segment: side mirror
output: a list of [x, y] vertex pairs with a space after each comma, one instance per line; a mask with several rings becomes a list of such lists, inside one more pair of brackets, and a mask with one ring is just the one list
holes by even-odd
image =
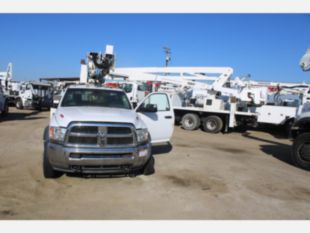
[[53, 106], [53, 108], [57, 108], [59, 103], [59, 100], [55, 99], [57, 100], [53, 100], [52, 108]]
[[158, 111], [157, 106], [156, 104], [148, 104], [144, 106], [143, 106], [140, 111], [141, 112], [156, 112]]

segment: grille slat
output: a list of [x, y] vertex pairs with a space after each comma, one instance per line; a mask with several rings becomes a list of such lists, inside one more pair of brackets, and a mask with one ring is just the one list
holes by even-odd
[[127, 127], [108, 127], [108, 134], [128, 134], [132, 133], [131, 129]]
[[96, 126], [74, 126], [71, 130], [72, 133], [76, 132], [77, 133], [84, 133], [93, 134], [97, 134], [98, 130], [98, 127]]
[[70, 136], [68, 142], [72, 144], [89, 145], [96, 145], [97, 143], [97, 137], [93, 138], [95, 137], [76, 137]]
[[72, 132], [71, 131], [70, 136], [77, 137], [97, 137], [97, 133], [84, 133]]
[[67, 146], [83, 147], [87, 146], [91, 147], [95, 147], [106, 148], [110, 147], [135, 146], [135, 140], [134, 127], [129, 124], [123, 124], [101, 123], [75, 123], [70, 125], [66, 142], [67, 142]]
[[132, 144], [133, 142], [132, 137], [130, 138], [108, 138], [107, 140], [107, 144], [110, 145], [126, 144]]
[[129, 134], [107, 134], [107, 137], [110, 138], [128, 138], [133, 136], [131, 133]]

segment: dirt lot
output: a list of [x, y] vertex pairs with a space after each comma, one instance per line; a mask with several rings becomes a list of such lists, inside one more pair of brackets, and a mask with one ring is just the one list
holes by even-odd
[[11, 107], [10, 116], [0, 122], [0, 219], [310, 219], [310, 173], [290, 165], [290, 140], [277, 138], [266, 132], [251, 131], [226, 134], [211, 135], [198, 130], [193, 132], [185, 131], [176, 126], [172, 142], [172, 148], [166, 147], [155, 147], [156, 173], [150, 176], [139, 176], [135, 178], [88, 178], [64, 176], [55, 180], [45, 180], [42, 175], [42, 151], [43, 147], [42, 138], [43, 129], [48, 123], [49, 112], [18, 111]]

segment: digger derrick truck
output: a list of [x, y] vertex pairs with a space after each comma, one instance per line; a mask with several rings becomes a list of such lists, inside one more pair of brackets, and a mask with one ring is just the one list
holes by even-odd
[[49, 109], [51, 107], [52, 103], [52, 91], [51, 86], [50, 84], [34, 81], [28, 81], [20, 84], [20, 90], [18, 96], [17, 96], [15, 101], [15, 105], [17, 109], [33, 109], [42, 110], [40, 109], [45, 108]]
[[12, 65], [11, 62], [8, 66], [7, 71], [3, 72], [0, 72], [0, 117], [2, 117], [6, 116], [9, 111], [9, 99], [6, 94], [8, 83], [10, 80], [12, 76]]
[[[291, 156], [292, 160], [294, 164], [306, 170], [310, 170], [310, 103], [305, 103], [302, 112], [297, 118], [292, 127], [291, 132], [293, 140], [293, 146]], [[303, 71], [310, 71], [310, 46], [307, 51], [302, 58], [300, 62], [300, 65]]]
[[58, 104], [51, 109], [49, 126], [44, 131], [43, 173], [46, 178], [56, 178], [65, 173], [100, 174], [119, 174], [132, 175], [143, 174], [148, 175], [154, 173], [154, 159], [151, 152], [151, 144], [168, 142], [172, 136], [174, 123], [173, 109], [168, 95], [164, 93], [151, 93], [133, 109], [125, 92], [120, 89], [101, 87], [105, 77], [113, 65], [114, 55], [108, 51], [105, 55], [92, 56], [88, 59], [98, 59], [97, 63], [103, 66], [98, 66], [90, 60], [81, 71], [86, 75], [84, 80], [86, 84], [82, 85], [71, 85], [65, 91]]

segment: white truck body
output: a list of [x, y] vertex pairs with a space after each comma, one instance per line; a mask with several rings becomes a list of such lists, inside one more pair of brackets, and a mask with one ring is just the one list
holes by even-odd
[[287, 120], [293, 119], [297, 116], [298, 108], [294, 107], [282, 106], [278, 106], [264, 105], [256, 109], [258, 123], [266, 123], [270, 124], [279, 125], [286, 124], [284, 123], [288, 121]]

